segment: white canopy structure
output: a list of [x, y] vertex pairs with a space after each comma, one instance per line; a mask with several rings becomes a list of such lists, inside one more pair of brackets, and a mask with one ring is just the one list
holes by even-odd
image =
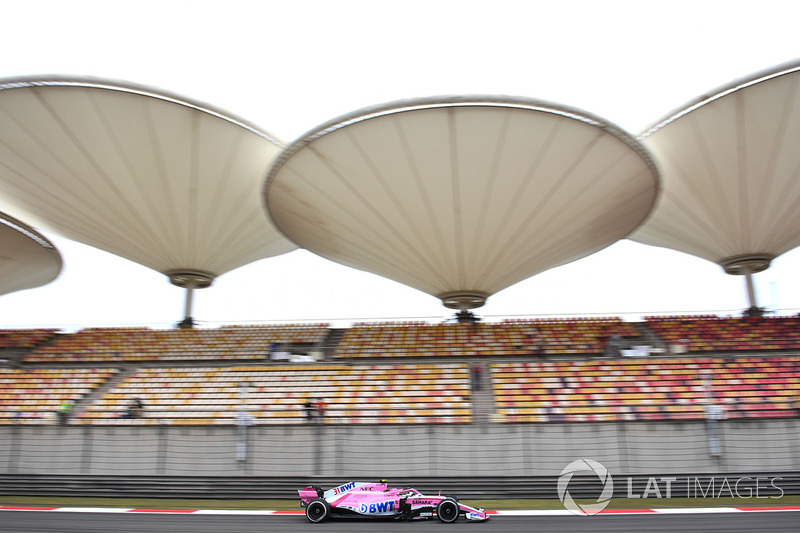
[[38, 77], [0, 80], [0, 208], [51, 232], [115, 254], [164, 273], [176, 285], [187, 288], [186, 320], [190, 323], [192, 289], [209, 286], [217, 276], [254, 261], [295, 249], [264, 216], [259, 193], [266, 173], [275, 156], [284, 148], [281, 143], [254, 125], [209, 106], [160, 91], [121, 82], [87, 78]]
[[48, 239], [26, 224], [10, 216], [0, 213], [0, 295], [8, 294], [16, 291], [34, 288], [45, 285], [55, 280], [60, 273], [63, 265], [61, 256], [57, 249]]
[[481, 96], [434, 98], [403, 101], [358, 111], [320, 126], [293, 143], [272, 166], [265, 187], [265, 205], [276, 226], [296, 244], [334, 261], [381, 275], [440, 298], [445, 306], [463, 311], [482, 306], [490, 295], [540, 272], [585, 257], [629, 235], [643, 221], [654, 204], [660, 186], [657, 170], [643, 147], [624, 131], [584, 112], [525, 98]]
[[800, 96], [800, 63], [778, 67], [734, 82], [694, 101], [648, 130], [640, 138], [657, 160], [662, 172], [664, 189], [652, 216], [631, 238], [638, 242], [679, 250], [721, 265], [728, 274], [746, 275], [751, 313], [759, 313], [751, 275], [769, 267], [772, 259], [800, 245]]

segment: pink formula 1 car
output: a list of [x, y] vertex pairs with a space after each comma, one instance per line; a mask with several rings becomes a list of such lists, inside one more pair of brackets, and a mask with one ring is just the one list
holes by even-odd
[[424, 519], [438, 517], [440, 521], [448, 523], [454, 522], [462, 515], [468, 520], [483, 521], [490, 518], [484, 510], [459, 503], [455, 497], [443, 495], [427, 496], [412, 488], [389, 488], [386, 482], [383, 480], [376, 483], [350, 482], [325, 491], [320, 486], [309, 486], [299, 490], [299, 495], [308, 520], [315, 523], [320, 522], [330, 517], [356, 517], [410, 519]]

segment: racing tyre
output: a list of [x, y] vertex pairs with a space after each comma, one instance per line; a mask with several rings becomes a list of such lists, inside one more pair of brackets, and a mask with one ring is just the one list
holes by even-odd
[[456, 521], [459, 516], [459, 505], [454, 499], [446, 498], [439, 503], [437, 507], [437, 515], [440, 521], [446, 523], [451, 523]]
[[308, 503], [305, 509], [306, 516], [309, 521], [313, 523], [318, 523], [326, 519], [330, 513], [330, 504], [326, 501], [322, 499], [315, 499]]

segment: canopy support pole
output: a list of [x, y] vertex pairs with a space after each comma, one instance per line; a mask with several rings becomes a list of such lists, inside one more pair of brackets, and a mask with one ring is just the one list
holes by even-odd
[[184, 329], [192, 329], [194, 326], [194, 321], [191, 315], [192, 314], [194, 290], [195, 288], [193, 284], [188, 284], [185, 286], [186, 290], [186, 294], [184, 310], [184, 318], [178, 325], [179, 328]]
[[750, 308], [754, 308], [758, 307], [757, 304], [752, 271], [748, 270], [745, 275], [746, 284], [748, 293], [748, 299], [750, 306]]
[[179, 287], [186, 289], [186, 294], [184, 310], [184, 319], [175, 326], [183, 329], [190, 329], [194, 327], [194, 321], [191, 315], [193, 306], [194, 290], [210, 287], [214, 279], [214, 274], [209, 272], [197, 270], [181, 269], [165, 272], [169, 278], [171, 283]]
[[757, 302], [753, 278], [753, 273], [749, 268], [745, 273], [745, 277], [748, 296], [749, 308], [745, 311], [745, 315], [754, 317], [763, 316], [764, 310], [757, 305]]
[[190, 320], [192, 312], [193, 305], [194, 287], [190, 285], [186, 289], [186, 294], [184, 314], [185, 318]]
[[726, 258], [718, 262], [728, 274], [745, 276], [748, 300], [750, 306], [744, 313], [745, 316], [763, 316], [765, 309], [758, 307], [754, 285], [753, 274], [761, 272], [765, 270], [770, 266], [773, 256], [764, 254], [744, 254]]

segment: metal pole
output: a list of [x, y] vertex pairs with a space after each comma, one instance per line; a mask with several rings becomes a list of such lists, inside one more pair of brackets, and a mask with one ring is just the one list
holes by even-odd
[[631, 472], [629, 461], [628, 447], [627, 442], [627, 431], [626, 433], [627, 426], [625, 421], [616, 421], [617, 433], [617, 437], [618, 455], [622, 472], [629, 473]]
[[531, 471], [532, 465], [530, 447], [530, 428], [531, 424], [525, 424], [520, 426], [523, 461], [523, 468], [522, 473], [525, 475], [531, 475]]
[[191, 320], [191, 316], [193, 304], [194, 285], [188, 285], [186, 288], [186, 297], [185, 302], [184, 317], [187, 321]]
[[160, 425], [158, 433], [158, 451], [156, 461], [156, 475], [164, 475], [166, 472], [167, 464], [168, 442], [168, 431], [165, 425]]
[[88, 425], [83, 427], [83, 442], [82, 451], [81, 474], [89, 474], [91, 470], [92, 458], [92, 427]]
[[238, 433], [238, 439], [236, 451], [236, 461], [243, 465], [246, 463], [247, 455], [247, 427], [249, 424], [247, 409], [248, 383], [243, 381], [239, 385], [239, 390], [240, 400], [239, 411], [237, 419]]
[[9, 452], [8, 473], [14, 474], [17, 473], [20, 461], [21, 449], [21, 442], [22, 438], [21, 431], [21, 425], [18, 418], [11, 427], [11, 434], [12, 438]]
[[437, 475], [437, 456], [436, 435], [435, 426], [432, 425], [428, 427], [429, 439], [429, 475], [433, 476]]
[[704, 397], [706, 424], [709, 454], [714, 460], [718, 468], [720, 467], [722, 453], [721, 442], [717, 422], [721, 415], [720, 408], [715, 405], [712, 374], [704, 374], [702, 377], [702, 386]]
[[314, 475], [321, 475], [322, 471], [322, 427], [323, 421], [318, 416], [314, 424]]
[[348, 429], [343, 427], [336, 428], [336, 442], [337, 446], [336, 455], [336, 475], [343, 475], [343, 469], [344, 441], [344, 432]]
[[758, 308], [754, 286], [753, 277], [752, 271], [748, 268], [745, 274], [746, 283], [750, 308], [754, 309]]

